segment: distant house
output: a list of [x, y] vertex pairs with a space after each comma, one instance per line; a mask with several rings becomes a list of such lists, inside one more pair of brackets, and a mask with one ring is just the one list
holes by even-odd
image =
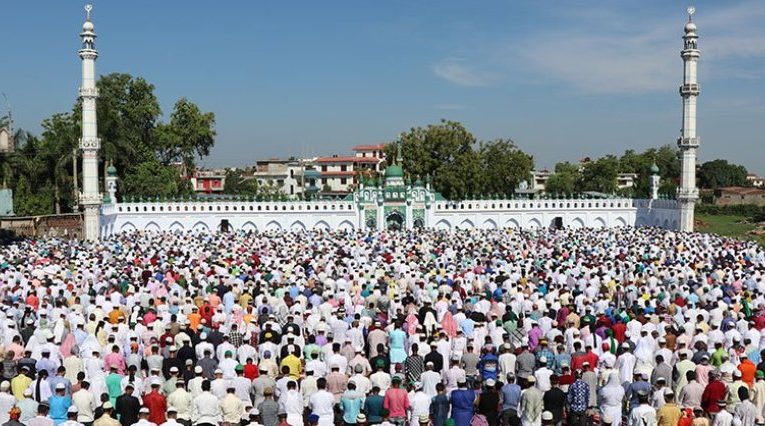
[[761, 206], [765, 205], [765, 189], [745, 187], [724, 187], [714, 190], [714, 203], [719, 206], [748, 204], [761, 205]]
[[747, 181], [754, 187], [761, 188], [765, 185], [765, 178], [761, 177], [755, 173], [748, 173], [746, 177]]
[[0, 153], [10, 153], [14, 152], [14, 147], [13, 136], [10, 132], [8, 128], [0, 128]]
[[222, 193], [225, 185], [225, 178], [226, 174], [225, 170], [218, 169], [216, 170], [197, 170], [191, 178], [191, 182], [195, 192], [207, 194]]

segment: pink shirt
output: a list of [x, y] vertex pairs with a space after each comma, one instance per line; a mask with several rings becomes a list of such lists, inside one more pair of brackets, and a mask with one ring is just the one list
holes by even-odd
[[402, 417], [406, 417], [406, 411], [409, 407], [408, 395], [406, 391], [400, 388], [391, 388], [386, 391], [384, 399], [384, 408], [388, 410], [391, 418]]
[[124, 375], [126, 370], [126, 364], [124, 359], [121, 354], [112, 352], [105, 357], [104, 362], [105, 371], [110, 371], [112, 366], [116, 367], [118, 375]]

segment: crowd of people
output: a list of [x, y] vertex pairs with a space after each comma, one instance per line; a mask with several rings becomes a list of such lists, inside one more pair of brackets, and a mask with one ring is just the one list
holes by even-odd
[[425, 426], [539, 425], [720, 426], [765, 424], [765, 251], [753, 243], [704, 234], [680, 233], [651, 228], [561, 230], [437, 230], [273, 233], [242, 232], [210, 234], [134, 232], [91, 243], [55, 239], [23, 240], [0, 247], [0, 377], [0, 426], [211, 426], [396, 425]]

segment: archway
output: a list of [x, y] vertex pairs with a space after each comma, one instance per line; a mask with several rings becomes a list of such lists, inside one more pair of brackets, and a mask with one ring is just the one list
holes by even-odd
[[399, 230], [403, 228], [404, 223], [405, 219], [401, 213], [397, 211], [393, 211], [393, 212], [389, 214], [386, 218], [386, 223], [387, 229], [392, 230]]

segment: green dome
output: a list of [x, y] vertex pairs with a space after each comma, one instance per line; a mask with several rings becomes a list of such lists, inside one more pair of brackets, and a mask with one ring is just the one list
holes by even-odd
[[115, 166], [113, 165], [109, 165], [111, 166], [107, 167], [107, 174], [110, 176], [116, 176], [117, 174], [117, 170]]
[[654, 174], [658, 174], [659, 172], [659, 168], [654, 162], [650, 168], [651, 173]]
[[399, 166], [395, 164], [392, 165], [388, 167], [387, 167], [384, 174], [385, 178], [389, 178], [398, 177], [403, 178], [404, 174], [403, 169]]

